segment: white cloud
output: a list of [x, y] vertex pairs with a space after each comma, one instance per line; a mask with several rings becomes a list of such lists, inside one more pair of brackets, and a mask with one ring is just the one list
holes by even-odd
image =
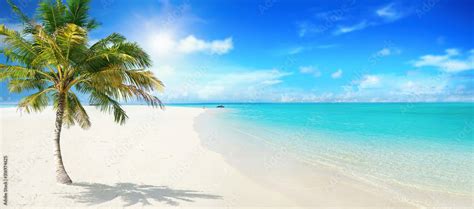
[[301, 66], [299, 69], [300, 73], [305, 74], [310, 74], [314, 76], [315, 77], [319, 77], [321, 76], [321, 72], [316, 68], [312, 66]]
[[[344, 88], [342, 92], [337, 91], [329, 92], [321, 92], [317, 89], [308, 89], [288, 86], [288, 84], [280, 85], [283, 81], [285, 77], [291, 75], [290, 73], [278, 70], [245, 70], [227, 69], [223, 71], [198, 75], [190, 75], [195, 81], [188, 84], [189, 88], [173, 92], [168, 92], [171, 97], [165, 97], [165, 101], [181, 101], [186, 98], [184, 101], [243, 101], [241, 102], [258, 101], [291, 102], [399, 102], [406, 101], [410, 102], [421, 101], [473, 101], [472, 92], [467, 87], [470, 81], [466, 81], [460, 82], [445, 74], [436, 75], [424, 74], [421, 72], [403, 75], [385, 74], [377, 74], [365, 75], [359, 80]], [[182, 82], [177, 85], [182, 86]]]
[[443, 93], [444, 90], [447, 86], [447, 80], [437, 81], [438, 80], [420, 79], [414, 81], [408, 78], [406, 82], [405, 80], [399, 87], [399, 93], [403, 94], [412, 95], [433, 95]]
[[152, 31], [142, 42], [145, 47], [152, 55], [160, 58], [175, 55], [178, 53], [187, 54], [202, 52], [212, 54], [216, 54], [221, 55], [227, 53], [233, 49], [233, 42], [231, 37], [221, 40], [212, 40], [208, 41], [196, 38], [194, 35], [189, 35], [184, 38], [179, 40], [175, 38], [171, 32], [163, 31], [154, 33]]
[[377, 52], [378, 55], [383, 56], [387, 56], [391, 54], [391, 50], [388, 48], [384, 48]]
[[381, 78], [379, 76], [375, 75], [365, 75], [359, 82], [359, 88], [363, 88], [362, 89], [366, 88], [370, 88], [377, 87], [380, 83]]
[[472, 93], [463, 89], [463, 85], [468, 84], [468, 80], [462, 81], [456, 80], [451, 76], [444, 74], [434, 75], [420, 73], [418, 74], [411, 73], [406, 75], [382, 74], [367, 75], [358, 81], [353, 82], [352, 85], [343, 86], [344, 93], [336, 95], [331, 100], [337, 101], [392, 102], [396, 102], [403, 101], [407, 102], [426, 101], [473, 101]]
[[314, 69], [312, 66], [304, 66], [300, 67], [300, 73], [306, 74], [311, 73], [315, 70]]
[[[402, 5], [398, 5], [394, 3], [379, 8], [374, 11], [375, 15], [367, 14], [361, 14], [360, 17], [351, 18], [350, 22], [343, 23], [339, 24], [337, 29], [333, 31], [333, 35], [339, 35], [348, 33], [364, 29], [370, 27], [381, 25], [393, 22], [409, 15], [413, 13], [413, 8], [402, 7]], [[353, 21], [354, 19], [357, 21], [358, 19], [358, 23], [350, 25], [346, 25], [349, 24], [354, 23]]]
[[256, 92], [271, 86], [282, 83], [282, 78], [291, 75], [291, 73], [281, 71], [276, 69], [270, 70], [261, 70], [238, 72], [223, 73], [204, 75], [207, 77], [203, 79], [203, 83], [198, 86], [200, 86], [196, 91], [198, 99], [208, 99], [212, 98], [225, 99], [252, 99]]
[[146, 32], [147, 36], [140, 40], [139, 41], [140, 44], [145, 47], [145, 50], [150, 53], [152, 57], [156, 58], [160, 58], [164, 57], [171, 56], [175, 53], [174, 52], [176, 46], [176, 42], [171, 32], [165, 31], [157, 31], [151, 30]]
[[393, 4], [389, 4], [389, 5], [383, 7], [377, 10], [376, 9], [376, 14], [380, 17], [390, 20], [394, 20], [398, 19], [402, 17], [402, 15], [400, 12], [396, 11]]
[[208, 41], [202, 40], [197, 38], [192, 35], [190, 35], [185, 38], [179, 41], [179, 42], [177, 47], [178, 51], [185, 53], [202, 52], [207, 52], [213, 54], [224, 54], [228, 52], [232, 49], [233, 49], [233, 42], [231, 37], [221, 40], [216, 40]]
[[449, 56], [456, 56], [460, 54], [459, 50], [453, 48], [451, 49], [446, 49], [446, 54]]
[[175, 68], [170, 65], [164, 65], [160, 66], [154, 68], [157, 70], [154, 70], [154, 71], [157, 77], [161, 79], [165, 79], [170, 77], [174, 75], [175, 75], [176, 71]]
[[234, 47], [232, 37], [228, 36], [217, 39], [208, 39], [194, 35], [193, 29], [206, 22], [205, 20], [193, 14], [191, 5], [186, 2], [179, 4], [175, 4], [169, 0], [160, 1], [160, 5], [156, 11], [152, 12], [153, 15], [143, 15], [139, 14], [130, 17], [128, 21], [124, 23], [126, 29], [124, 35], [134, 41], [138, 42], [148, 52], [155, 63], [168, 64], [171, 62], [184, 62], [188, 60], [185, 56], [187, 55], [200, 53], [222, 55], [230, 52]]
[[361, 30], [369, 26], [369, 24], [364, 20], [357, 24], [349, 26], [339, 26], [339, 27], [335, 32], [334, 30], [334, 35], [338, 35], [347, 33], [359, 30]]
[[375, 54], [379, 57], [383, 57], [393, 55], [400, 54], [401, 52], [401, 50], [393, 47], [384, 47]]
[[267, 101], [277, 96], [271, 92], [278, 87], [284, 82], [284, 78], [291, 75], [292, 73], [276, 69], [251, 69], [240, 67], [223, 66], [211, 64], [207, 66], [192, 68], [192, 66], [182, 66], [172, 70], [172, 75], [164, 80], [167, 87], [164, 93], [159, 96], [163, 101], [170, 102], [225, 101]]
[[462, 59], [456, 58], [462, 55], [460, 51], [456, 49], [446, 49], [444, 55], [426, 55], [422, 56], [417, 60], [412, 63], [416, 67], [433, 67], [437, 68], [442, 71], [449, 73], [453, 73], [470, 70], [474, 69], [474, 54], [471, 49], [467, 58]]
[[393, 93], [404, 95], [420, 96], [423, 95], [437, 95], [445, 93], [446, 89], [447, 89], [449, 84], [449, 78], [443, 75], [438, 75], [436, 76], [410, 77], [396, 78], [394, 79], [397, 85]]
[[341, 77], [343, 73], [344, 72], [340, 69], [338, 69], [338, 70], [331, 74], [331, 77], [335, 79], [337, 79]]

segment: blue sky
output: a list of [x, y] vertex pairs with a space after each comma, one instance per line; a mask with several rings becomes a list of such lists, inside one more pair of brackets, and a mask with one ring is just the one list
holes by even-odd
[[[156, 1], [97, 0], [92, 2], [91, 15], [101, 22], [102, 26], [90, 33], [91, 43], [113, 32], [118, 32], [139, 43], [153, 58], [153, 70], [167, 87], [164, 93], [156, 93], [166, 102], [320, 102], [451, 101], [473, 101], [474, 91], [474, 24], [473, 20], [474, 2], [469, 0], [373, 1], [348, 0], [320, 1], [247, 0], [239, 1]], [[14, 28], [19, 27], [5, 2], [0, 0], [0, 22]], [[0, 94], [2, 102], [16, 101], [21, 96], [8, 94], [4, 82]], [[27, 13], [32, 14], [37, 2], [32, 0], [17, 1]]]

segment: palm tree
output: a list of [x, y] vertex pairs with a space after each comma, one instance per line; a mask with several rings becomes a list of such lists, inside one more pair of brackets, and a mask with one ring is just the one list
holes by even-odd
[[85, 129], [91, 125], [88, 115], [77, 95], [88, 96], [90, 104], [95, 106], [104, 112], [113, 113], [114, 121], [123, 125], [128, 117], [119, 102], [136, 101], [143, 101], [154, 107], [163, 107], [161, 101], [150, 93], [156, 90], [161, 91], [164, 87], [163, 83], [155, 77], [151, 71], [145, 69], [151, 66], [150, 56], [135, 43], [129, 42], [122, 35], [114, 33], [92, 45], [88, 45], [88, 32], [98, 24], [87, 16], [88, 0], [69, 0], [66, 6], [60, 0], [55, 3], [48, 1], [41, 2], [39, 8], [39, 23], [23, 14], [15, 5], [8, 1], [25, 26], [22, 32], [11, 30], [4, 25], [0, 25], [0, 36], [3, 40], [4, 45], [0, 51], [12, 64], [0, 64], [0, 81], [7, 81], [9, 91], [17, 93], [25, 91], [33, 94], [22, 98], [17, 106], [27, 112], [44, 110], [49, 104], [53, 104], [56, 115], [54, 138], [55, 148], [56, 175], [58, 183], [68, 184], [72, 182], [64, 167], [61, 153], [60, 138], [63, 125], [70, 126], [76, 124]]

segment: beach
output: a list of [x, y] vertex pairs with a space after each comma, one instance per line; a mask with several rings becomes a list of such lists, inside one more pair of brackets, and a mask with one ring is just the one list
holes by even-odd
[[[50, 107], [40, 113], [27, 114], [18, 112], [16, 108], [0, 108], [1, 124], [1, 154], [8, 157], [8, 206], [16, 208], [80, 208], [84, 207], [99, 208], [133, 207], [212, 208], [260, 208], [264, 207], [279, 208], [422, 208], [426, 206], [402, 198], [368, 183], [354, 178], [328, 166], [305, 166], [304, 162], [278, 161], [273, 166], [278, 167], [277, 172], [259, 173], [259, 169], [252, 169], [252, 163], [243, 163], [239, 161], [258, 161], [265, 155], [235, 155], [233, 160], [219, 152], [219, 148], [213, 146], [223, 140], [222, 135], [199, 131], [199, 125], [213, 126], [210, 122], [206, 125], [206, 118], [199, 117], [211, 111], [200, 108], [180, 107], [167, 107], [163, 110], [142, 106], [124, 106], [129, 118], [125, 125], [116, 125], [110, 115], [102, 113], [92, 107], [85, 107], [91, 117], [92, 127], [85, 131], [78, 127], [64, 128], [61, 138], [62, 153], [65, 167], [74, 183], [70, 185], [56, 184], [53, 150], [54, 113]], [[453, 197], [446, 202], [437, 202], [426, 207], [449, 207], [454, 206], [467, 208], [472, 206], [472, 198], [460, 197]], [[258, 147], [247, 147], [251, 153]], [[425, 198], [424, 194], [416, 193]]]

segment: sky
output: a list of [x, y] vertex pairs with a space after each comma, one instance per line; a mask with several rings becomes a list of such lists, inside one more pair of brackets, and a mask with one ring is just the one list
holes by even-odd
[[[408, 1], [316, 0], [255, 0], [223, 1], [215, 0], [185, 1], [133, 0], [93, 0], [91, 4], [91, 15], [101, 23], [100, 27], [90, 33], [90, 44], [114, 32], [122, 33], [131, 41], [137, 42], [151, 55], [153, 62], [151, 69], [166, 86], [165, 91], [154, 93], [167, 103], [196, 102], [397, 102], [474, 101], [474, 0], [412, 0]], [[5, 1], [0, 0], [0, 23], [13, 28], [21, 28]], [[22, 95], [9, 94], [5, 82], [0, 84], [0, 103], [17, 102]], [[33, 15], [37, 4], [35, 0], [15, 0], [26, 13]], [[0, 62], [5, 62], [4, 57], [0, 57]]]

